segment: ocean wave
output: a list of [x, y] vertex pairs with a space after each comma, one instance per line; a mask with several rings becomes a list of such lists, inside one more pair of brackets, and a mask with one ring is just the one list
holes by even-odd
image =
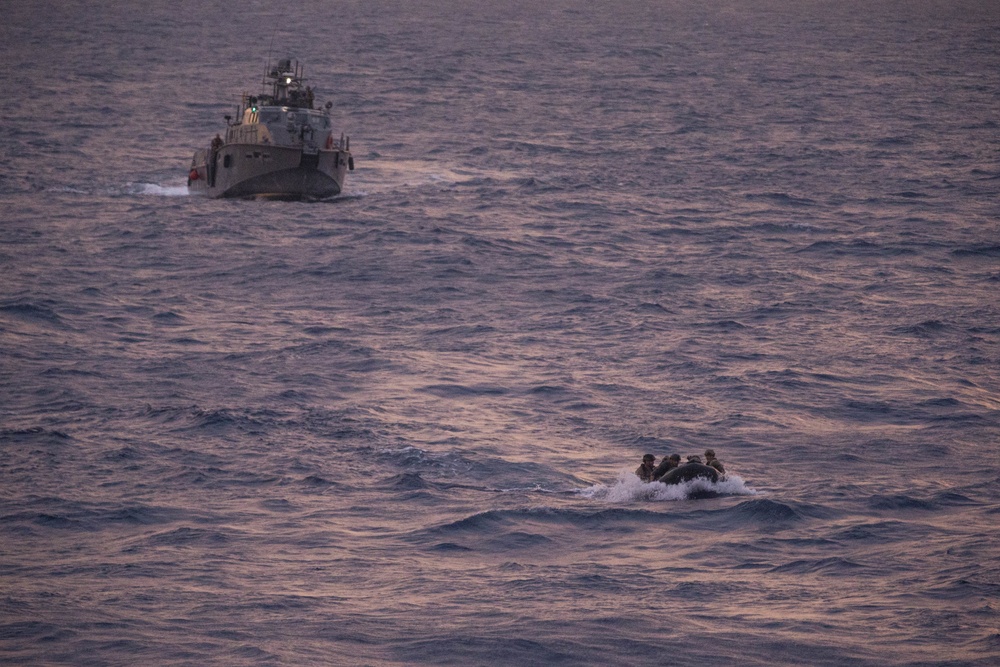
[[43, 443], [48, 444], [64, 444], [71, 440], [71, 436], [62, 431], [37, 427], [30, 427], [22, 429], [0, 429], [0, 441], [13, 442], [29, 442], [33, 444]]
[[1000, 244], [981, 244], [953, 250], [952, 254], [957, 257], [974, 257], [995, 258], [1000, 257]]
[[717, 513], [745, 522], [754, 521], [768, 524], [797, 521], [804, 518], [802, 514], [790, 505], [766, 498], [761, 498], [743, 502], [733, 507], [717, 511]]
[[229, 529], [224, 531], [220, 530], [197, 528], [183, 526], [178, 528], [155, 534], [145, 539], [145, 543], [150, 546], [184, 546], [194, 544], [210, 547], [227, 545], [239, 531]]
[[749, 329], [749, 327], [734, 320], [718, 320], [699, 323], [692, 325], [708, 331], [715, 331], [725, 333], [735, 332]]
[[436, 534], [458, 532], [492, 532], [503, 526], [510, 525], [512, 518], [522, 513], [518, 512], [495, 510], [487, 510], [437, 527], [428, 531]]
[[420, 490], [430, 488], [433, 486], [422, 478], [418, 473], [406, 472], [394, 476], [385, 482], [387, 484], [393, 488], [399, 490]]
[[273, 410], [248, 411], [226, 408], [202, 408], [196, 405], [186, 406], [147, 407], [140, 412], [140, 417], [160, 427], [168, 426], [175, 431], [204, 431], [208, 433], [232, 429], [257, 432], [281, 422], [288, 417], [284, 414]]
[[185, 511], [172, 507], [132, 504], [121, 506], [90, 504], [55, 498], [41, 498], [33, 501], [19, 511], [0, 516], [0, 525], [5, 531], [13, 528], [35, 526], [45, 529], [68, 529], [92, 532], [119, 528], [124, 525], [146, 526], [170, 523], [182, 517], [191, 518]]
[[857, 541], [867, 545], [911, 540], [914, 538], [917, 527], [912, 522], [892, 521], [871, 521], [847, 527], [832, 533], [831, 538], [836, 541], [846, 541], [850, 542]]
[[[472, 451], [457, 449], [436, 452], [409, 445], [399, 447], [387, 447], [376, 449], [377, 453], [385, 459], [390, 469], [398, 470], [403, 474], [416, 474], [426, 483], [438, 485], [458, 483], [485, 491], [506, 493], [527, 491], [536, 492], [560, 493], [579, 483], [577, 478], [551, 466], [531, 461], [513, 461]], [[412, 482], [414, 478], [401, 478], [393, 477], [396, 482]]]
[[795, 574], [825, 574], [849, 576], [857, 574], [858, 570], [866, 569], [863, 565], [841, 557], [828, 557], [817, 559], [806, 559], [798, 560], [774, 567], [767, 571], [772, 573]]
[[0, 314], [37, 324], [43, 324], [55, 326], [65, 326], [63, 319], [54, 309], [48, 305], [19, 300], [0, 305]]
[[928, 498], [920, 498], [905, 494], [879, 494], [871, 496], [867, 502], [868, 507], [874, 510], [887, 511], [915, 511], [928, 512], [950, 508], [967, 506], [979, 504], [964, 494], [951, 490], [946, 490], [937, 493]]
[[754, 201], [760, 200], [773, 203], [784, 206], [805, 207], [812, 207], [817, 205], [816, 201], [807, 197], [800, 197], [781, 192], [769, 192], [767, 193], [753, 193], [744, 195], [747, 200]]
[[916, 324], [903, 326], [892, 329], [892, 333], [906, 335], [910, 335], [920, 337], [930, 337], [945, 332], [951, 327], [943, 321], [936, 320], [927, 320]]
[[619, 536], [666, 528], [719, 533], [748, 530], [756, 532], [782, 530], [806, 519], [805, 513], [786, 504], [766, 499], [752, 499], [730, 507], [679, 512], [621, 507], [602, 509], [545, 506], [527, 508], [487, 510], [435, 526], [419, 529], [408, 534], [407, 539], [435, 550], [497, 552], [535, 548], [569, 539], [580, 530], [614, 533]]
[[474, 396], [499, 396], [509, 393], [509, 389], [501, 386], [491, 385], [470, 385], [448, 384], [440, 384], [436, 385], [430, 385], [417, 389], [420, 391], [444, 398], [458, 398]]
[[283, 481], [279, 476], [253, 472], [233, 470], [226, 467], [210, 466], [193, 468], [185, 467], [179, 472], [163, 477], [161, 481], [175, 487], [196, 487], [201, 486], [218, 490], [235, 487], [263, 487], [277, 484]]

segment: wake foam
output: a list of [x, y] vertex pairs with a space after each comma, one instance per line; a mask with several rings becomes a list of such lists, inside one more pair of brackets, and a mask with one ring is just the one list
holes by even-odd
[[150, 183], [133, 183], [127, 188], [127, 192], [138, 195], [142, 195], [172, 197], [188, 196], [189, 192], [186, 185], [172, 186], [166, 186]]
[[599, 484], [577, 491], [582, 497], [614, 503], [629, 503], [643, 501], [670, 501], [685, 500], [700, 497], [720, 495], [733, 496], [754, 496], [759, 492], [748, 486], [739, 475], [729, 474], [724, 479], [714, 483], [706, 479], [700, 478], [669, 486], [658, 482], [644, 483], [631, 471], [623, 470], [618, 473], [617, 481], [611, 485]]

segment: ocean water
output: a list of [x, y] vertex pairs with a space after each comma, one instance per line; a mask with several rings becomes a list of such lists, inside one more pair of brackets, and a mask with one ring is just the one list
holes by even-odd
[[[567, 0], [166, 3], [40, 1], [3, 4], [0, 171], [0, 663], [15, 665], [997, 665], [1000, 655], [1000, 5], [993, 1]], [[356, 163], [342, 196], [320, 203], [210, 200], [186, 195], [190, 155], [221, 129], [244, 91], [255, 89], [268, 57], [295, 56], [351, 141]], [[643, 455], [697, 454], [713, 447], [731, 474], [720, 484], [644, 485], [632, 473]]]

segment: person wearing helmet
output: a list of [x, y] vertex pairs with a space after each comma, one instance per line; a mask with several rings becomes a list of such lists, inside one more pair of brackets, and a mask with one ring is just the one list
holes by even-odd
[[716, 469], [721, 474], [725, 474], [725, 468], [719, 459], [717, 459], [713, 449], [706, 449], [705, 454], [706, 464]]
[[661, 463], [657, 466], [652, 475], [653, 481], [657, 481], [671, 470], [679, 466], [681, 460], [679, 454], [671, 454], [670, 456], [662, 459]]
[[636, 469], [635, 474], [644, 482], [649, 482], [653, 481], [653, 472], [656, 468], [655, 463], [655, 456], [651, 454], [645, 454], [642, 460], [642, 464]]

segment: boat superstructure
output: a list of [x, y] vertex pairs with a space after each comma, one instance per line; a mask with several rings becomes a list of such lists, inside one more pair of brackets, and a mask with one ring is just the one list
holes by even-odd
[[209, 146], [195, 151], [188, 176], [188, 187], [191, 192], [216, 197], [254, 197], [296, 199], [321, 199], [340, 194], [348, 171], [354, 168], [349, 138], [334, 129], [330, 111], [333, 102], [327, 102], [320, 110], [314, 107], [314, 90], [306, 85], [301, 65], [289, 58], [267, 67], [261, 95], [244, 94], [235, 119], [227, 115], [227, 127], [224, 138], [217, 134]]

